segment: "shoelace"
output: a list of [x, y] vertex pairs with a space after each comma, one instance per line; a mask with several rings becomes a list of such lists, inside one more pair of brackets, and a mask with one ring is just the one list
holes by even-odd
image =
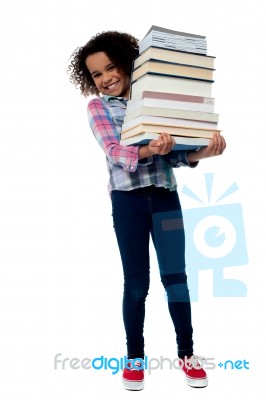
[[142, 363], [138, 361], [139, 362], [134, 363], [134, 367], [135, 366], [140, 368], [136, 368], [132, 367], [132, 362], [129, 361], [127, 364], [128, 367], [131, 367], [127, 369], [130, 369], [132, 371], [138, 371], [143, 369], [143, 367]]
[[188, 358], [186, 362], [193, 367], [197, 366], [201, 366], [201, 362], [199, 361], [205, 360], [205, 357], [194, 355], [193, 355], [189, 358]]

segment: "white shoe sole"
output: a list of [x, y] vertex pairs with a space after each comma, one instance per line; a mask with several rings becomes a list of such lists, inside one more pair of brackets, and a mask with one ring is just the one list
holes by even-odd
[[194, 379], [188, 378], [186, 375], [186, 382], [190, 387], [201, 388], [208, 386], [208, 378], [198, 379]]
[[124, 389], [129, 390], [136, 391], [143, 390], [144, 386], [144, 381], [131, 381], [123, 379], [122, 380], [122, 381]]

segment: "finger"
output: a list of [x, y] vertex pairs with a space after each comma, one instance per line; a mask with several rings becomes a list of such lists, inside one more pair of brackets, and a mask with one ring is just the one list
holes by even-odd
[[210, 139], [210, 141], [208, 145], [208, 149], [211, 153], [213, 151], [215, 142], [214, 143], [214, 138]]
[[217, 134], [216, 137], [216, 141], [215, 145], [216, 143], [215, 150], [215, 155], [219, 155], [221, 150], [222, 142], [220, 134]]
[[162, 153], [166, 154], [170, 152], [172, 148], [173, 144], [173, 140], [171, 135], [167, 133], [163, 132], [161, 135], [164, 142], [163, 141]]
[[172, 147], [170, 148], [173, 148], [174, 147], [176, 143], [173, 137], [172, 138]]
[[224, 150], [226, 145], [225, 142], [225, 141], [222, 135], [219, 134], [218, 139], [218, 147], [217, 151], [218, 155], [221, 155], [222, 154]]
[[220, 154], [221, 146], [221, 137], [219, 133], [217, 133], [219, 132], [215, 133], [213, 138], [214, 140], [213, 153], [214, 155], [218, 155]]
[[175, 145], [175, 141], [172, 135], [170, 134], [168, 134], [169, 149], [170, 148], [171, 150], [174, 145]]
[[157, 139], [159, 140], [154, 139], [150, 141], [149, 145], [152, 147], [160, 147], [162, 144], [161, 140]]
[[159, 145], [160, 143], [160, 149], [158, 149], [160, 155], [162, 152], [162, 150], [164, 146], [164, 141], [163, 134], [160, 134], [158, 140]]
[[222, 136], [221, 135], [222, 143], [222, 153], [220, 154], [222, 154], [226, 147], [226, 142], [224, 137]]

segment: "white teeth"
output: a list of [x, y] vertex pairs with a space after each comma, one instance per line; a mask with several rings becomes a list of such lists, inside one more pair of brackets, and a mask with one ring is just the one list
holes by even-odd
[[107, 89], [112, 89], [116, 87], [118, 83], [117, 81], [116, 83], [115, 83], [111, 85], [107, 86]]

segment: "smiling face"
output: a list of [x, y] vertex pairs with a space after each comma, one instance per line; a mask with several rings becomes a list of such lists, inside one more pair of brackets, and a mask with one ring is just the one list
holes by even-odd
[[129, 98], [130, 84], [130, 79], [128, 75], [123, 71], [116, 66], [109, 58], [105, 52], [98, 52], [88, 56], [85, 62], [88, 69], [92, 77], [97, 88], [102, 95], [118, 96], [126, 98]]

